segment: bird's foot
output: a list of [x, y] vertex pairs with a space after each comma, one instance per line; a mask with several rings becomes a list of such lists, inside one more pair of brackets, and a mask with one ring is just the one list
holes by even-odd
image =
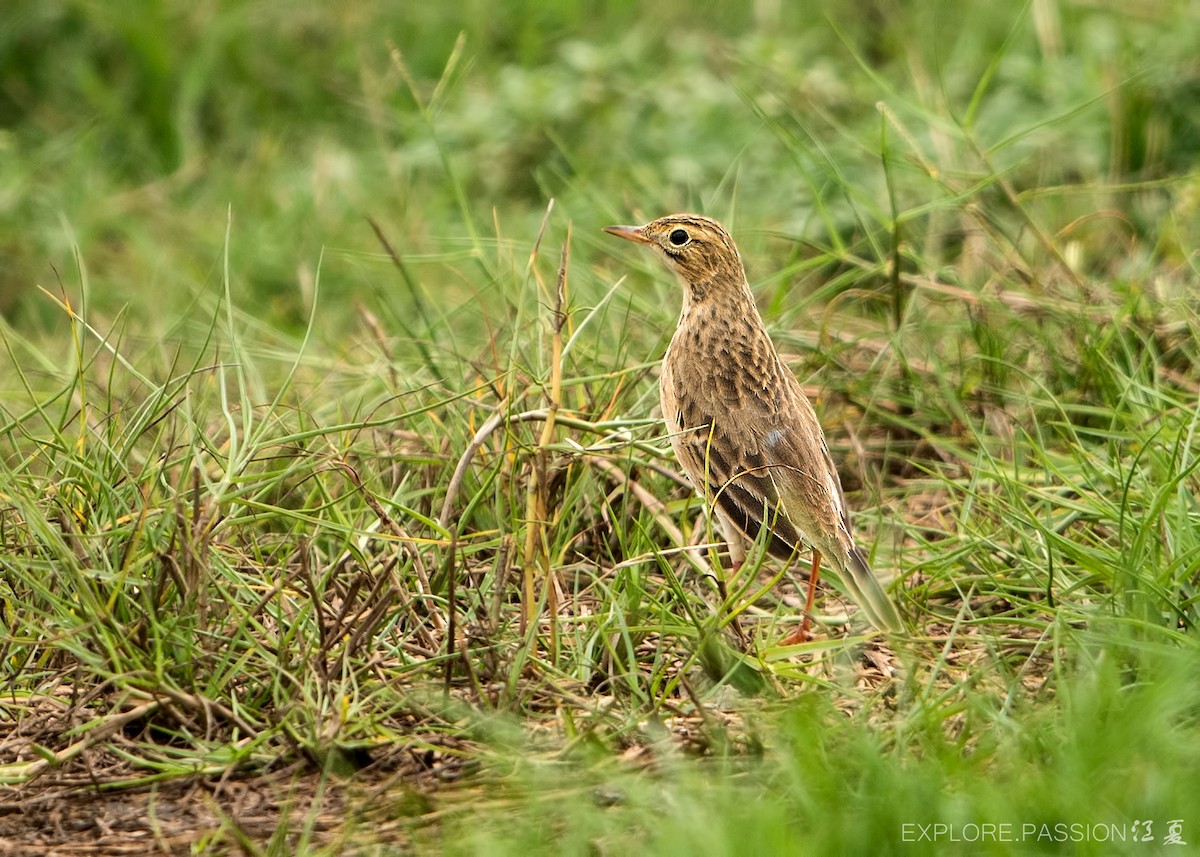
[[809, 627], [809, 621], [807, 615], [799, 628], [781, 640], [778, 645], [783, 646], [789, 646], [812, 641], [814, 637]]

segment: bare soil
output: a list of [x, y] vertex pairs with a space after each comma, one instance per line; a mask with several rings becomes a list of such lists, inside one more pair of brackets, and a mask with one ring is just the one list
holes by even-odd
[[[332, 846], [333, 853], [405, 852], [412, 831], [434, 807], [435, 796], [472, 770], [459, 748], [431, 749], [430, 735], [416, 736], [413, 743], [382, 748], [367, 756], [341, 758], [323, 767], [340, 769], [344, 773], [323, 773], [316, 760], [295, 758], [274, 768], [217, 775], [172, 776], [155, 780], [142, 766], [133, 766], [121, 749], [128, 740], [118, 733], [81, 751], [64, 763], [47, 766], [20, 786], [0, 785], [0, 856], [189, 854], [197, 844], [204, 845], [206, 854], [257, 854], [270, 841], [295, 849], [299, 844]], [[0, 721], [0, 772], [49, 756], [48, 752], [30, 755], [31, 738], [49, 740], [52, 734], [32, 735], [28, 719]], [[50, 710], [60, 707], [58, 699], [40, 702]]]

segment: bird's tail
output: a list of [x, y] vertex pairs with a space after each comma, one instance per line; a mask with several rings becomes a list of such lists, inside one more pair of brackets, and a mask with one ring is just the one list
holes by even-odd
[[861, 551], [855, 546], [851, 546], [845, 556], [845, 572], [840, 576], [849, 593], [876, 628], [889, 632], [899, 632], [905, 629], [897, 611], [891, 600], [873, 573]]

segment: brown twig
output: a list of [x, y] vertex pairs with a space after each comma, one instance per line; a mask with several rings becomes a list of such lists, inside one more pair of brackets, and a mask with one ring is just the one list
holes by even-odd
[[[535, 590], [535, 578], [538, 565], [548, 585], [547, 594], [549, 613], [553, 624], [557, 613], [555, 587], [550, 584], [550, 563], [545, 529], [549, 516], [548, 476], [547, 471], [549, 457], [548, 448], [554, 441], [557, 415], [561, 400], [562, 382], [562, 332], [566, 317], [565, 306], [568, 278], [571, 227], [568, 223], [566, 240], [561, 251], [551, 329], [551, 359], [547, 414], [533, 459], [532, 472], [527, 491], [526, 514], [527, 527], [523, 561], [524, 569], [523, 604], [521, 619], [522, 634], [534, 618], [534, 610], [537, 600]], [[552, 645], [556, 638], [553, 626], [551, 632]]]

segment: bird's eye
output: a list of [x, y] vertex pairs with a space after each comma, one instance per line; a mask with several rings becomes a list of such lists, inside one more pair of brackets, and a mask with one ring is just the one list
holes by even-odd
[[683, 229], [675, 229], [669, 234], [668, 239], [673, 246], [677, 247], [681, 247], [689, 241], [690, 237], [687, 231]]

